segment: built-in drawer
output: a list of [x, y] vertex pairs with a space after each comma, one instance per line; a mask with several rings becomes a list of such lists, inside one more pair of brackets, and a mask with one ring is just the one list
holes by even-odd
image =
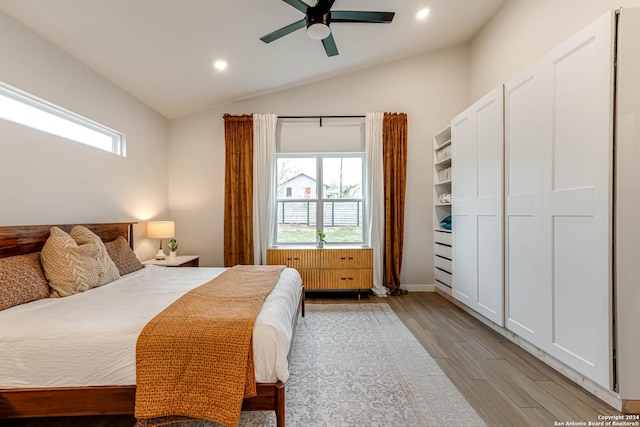
[[452, 250], [451, 246], [444, 245], [442, 244], [436, 243], [434, 246], [434, 251], [435, 255], [438, 255], [445, 258], [452, 259]]
[[435, 256], [435, 267], [446, 271], [450, 273], [452, 273], [452, 261], [448, 259], [437, 256]]
[[285, 265], [299, 270], [309, 268], [320, 268], [320, 249], [267, 249], [267, 264], [272, 265]]
[[370, 289], [373, 285], [373, 273], [371, 269], [338, 269], [334, 270], [322, 270], [320, 274], [320, 282], [322, 287], [317, 289]]
[[444, 232], [440, 231], [434, 231], [434, 240], [436, 243], [440, 243], [451, 246], [452, 244], [452, 237], [451, 233]]
[[370, 248], [364, 248], [360, 249], [321, 249], [322, 268], [325, 269], [332, 268], [330, 269], [372, 268], [372, 256], [373, 250]]
[[449, 273], [444, 271], [437, 268], [434, 270], [435, 278], [435, 279], [449, 286], [452, 286], [452, 275]]

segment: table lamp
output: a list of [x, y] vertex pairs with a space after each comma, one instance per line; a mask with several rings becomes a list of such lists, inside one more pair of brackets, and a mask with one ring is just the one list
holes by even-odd
[[148, 221], [147, 226], [147, 237], [160, 239], [160, 245], [158, 253], [155, 255], [155, 259], [162, 260], [166, 258], [166, 254], [163, 252], [162, 245], [162, 239], [175, 237], [175, 221]]

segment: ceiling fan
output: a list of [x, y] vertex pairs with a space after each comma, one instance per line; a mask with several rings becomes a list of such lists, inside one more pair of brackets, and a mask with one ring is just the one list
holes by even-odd
[[316, 6], [310, 6], [301, 0], [282, 0], [286, 3], [302, 12], [306, 15], [305, 18], [277, 30], [260, 38], [264, 43], [269, 43], [306, 26], [308, 36], [313, 39], [322, 41], [326, 53], [328, 57], [338, 55], [338, 51], [332, 34], [330, 28], [330, 23], [390, 23], [393, 19], [395, 12], [350, 11], [330, 11], [335, 1], [336, 0], [317, 0]]

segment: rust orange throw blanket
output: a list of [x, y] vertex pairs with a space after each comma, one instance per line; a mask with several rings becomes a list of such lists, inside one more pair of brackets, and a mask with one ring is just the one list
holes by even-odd
[[256, 395], [252, 342], [253, 325], [264, 300], [274, 287], [284, 266], [235, 266], [203, 285], [187, 293], [150, 321], [138, 337], [136, 353], [136, 396], [135, 415], [141, 426], [159, 425], [174, 421], [179, 417], [207, 419], [226, 426], [234, 426], [238, 424], [243, 398]]

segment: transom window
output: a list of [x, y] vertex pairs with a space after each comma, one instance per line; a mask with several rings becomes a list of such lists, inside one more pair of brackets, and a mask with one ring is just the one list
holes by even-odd
[[46, 101], [13, 87], [0, 82], [0, 118], [44, 132], [120, 155], [125, 157], [125, 136], [121, 133]]
[[276, 244], [280, 245], [295, 244], [316, 244], [318, 240], [318, 231], [323, 229], [328, 243], [345, 244], [364, 244], [363, 223], [363, 175], [364, 153], [339, 153], [335, 154], [323, 153], [304, 154], [278, 154], [276, 171], [277, 175]]

